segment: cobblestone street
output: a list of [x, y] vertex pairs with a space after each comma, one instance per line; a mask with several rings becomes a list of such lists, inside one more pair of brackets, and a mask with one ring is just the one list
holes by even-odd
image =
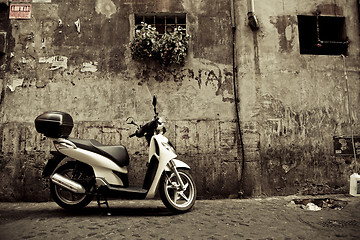
[[[306, 199], [306, 197], [293, 196], [256, 199], [198, 200], [193, 210], [185, 214], [176, 215], [168, 211], [159, 200], [141, 201], [123, 201], [115, 200], [109, 201], [111, 209], [111, 216], [101, 215], [95, 201], [81, 212], [71, 213], [65, 211], [52, 202], [42, 203], [0, 203], [0, 240], [30, 239], [130, 239], [287, 239], [360, 239], [360, 198], [337, 195], [328, 197], [344, 203], [334, 207], [324, 207], [318, 211], [307, 210], [299, 206], [294, 199]], [[311, 199], [324, 199], [324, 196], [312, 196]]]

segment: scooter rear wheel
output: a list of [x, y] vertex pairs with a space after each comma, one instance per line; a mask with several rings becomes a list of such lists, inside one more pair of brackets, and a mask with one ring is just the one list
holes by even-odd
[[171, 172], [164, 172], [160, 180], [159, 191], [162, 201], [166, 207], [176, 212], [185, 212], [190, 210], [194, 206], [197, 195], [196, 187], [194, 181], [192, 177], [188, 171], [182, 169], [178, 169], [179, 174], [185, 186], [184, 190], [181, 189], [180, 184], [175, 174]]
[[[85, 207], [91, 202], [93, 198], [93, 194], [86, 193], [82, 194], [72, 192], [60, 186], [55, 184], [50, 181], [50, 190], [53, 200], [61, 207], [68, 210], [78, 210]], [[58, 168], [55, 172], [81, 184], [88, 190], [91, 186], [88, 181], [93, 178], [94, 174], [91, 168], [84, 164], [77, 162], [68, 162]]]

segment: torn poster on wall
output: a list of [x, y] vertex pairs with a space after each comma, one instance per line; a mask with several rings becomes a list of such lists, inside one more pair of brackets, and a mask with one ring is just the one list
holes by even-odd
[[67, 69], [67, 62], [68, 58], [64, 56], [54, 56], [52, 57], [47, 58], [45, 57], [40, 57], [39, 59], [39, 63], [46, 63], [50, 64], [50, 70], [57, 70], [61, 68]]

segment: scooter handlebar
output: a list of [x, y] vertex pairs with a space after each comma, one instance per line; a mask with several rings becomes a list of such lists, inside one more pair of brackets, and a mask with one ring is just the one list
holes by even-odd
[[130, 135], [129, 134], [129, 138], [133, 138], [132, 137], [136, 136], [137, 132], [134, 133]]
[[150, 122], [146, 123], [144, 126], [140, 126], [140, 128], [134, 133], [128, 136], [131, 138], [135, 136], [139, 138], [143, 137], [144, 135], [154, 131], [157, 127], [158, 122], [157, 124], [158, 119], [155, 119]]

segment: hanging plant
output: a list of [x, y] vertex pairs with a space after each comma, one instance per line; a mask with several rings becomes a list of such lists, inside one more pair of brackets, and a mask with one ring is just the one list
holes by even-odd
[[160, 35], [155, 28], [145, 23], [141, 23], [141, 29], [136, 30], [135, 36], [133, 40], [130, 44], [130, 47], [133, 58], [139, 60], [145, 60], [152, 59], [160, 61], [163, 65], [178, 64], [183, 65], [187, 54], [188, 44], [190, 36], [184, 32], [181, 27], [175, 28], [172, 32], [163, 34], [160, 38]]
[[159, 34], [158, 33], [155, 28], [150, 25], [147, 24], [142, 22], [141, 24], [141, 28], [137, 30], [136, 29], [134, 40], [130, 43], [130, 47], [132, 55], [134, 59], [143, 60], [145, 60], [153, 57], [156, 52], [157, 47], [156, 46], [158, 39]]
[[190, 37], [188, 34], [184, 33], [182, 28], [180, 27], [174, 29], [171, 33], [167, 33], [162, 36], [159, 40], [157, 45], [158, 49], [157, 48], [158, 55], [162, 64], [167, 65], [174, 64], [180, 64], [180, 65], [184, 64], [185, 58], [187, 54], [188, 42]]

